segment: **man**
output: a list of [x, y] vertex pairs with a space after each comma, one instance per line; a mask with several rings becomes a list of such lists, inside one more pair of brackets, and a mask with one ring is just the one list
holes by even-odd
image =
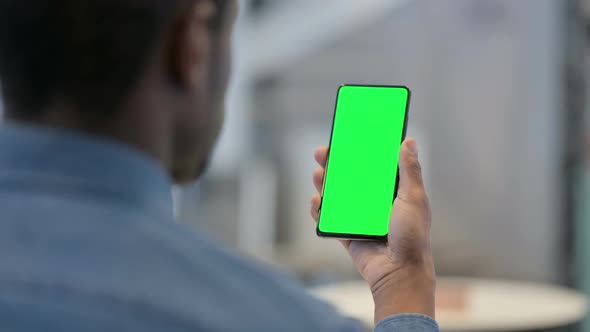
[[[201, 175], [221, 126], [224, 94], [229, 72], [230, 36], [237, 9], [237, 0], [0, 0], [0, 75], [7, 123], [0, 129], [0, 331], [359, 331], [354, 322], [336, 314], [332, 308], [309, 297], [303, 289], [264, 267], [235, 256], [203, 236], [172, 220], [170, 182], [184, 183], [195, 180]], [[342, 241], [374, 295], [376, 331], [437, 331], [434, 315], [434, 274], [429, 241], [430, 213], [420, 173], [415, 140], [407, 140], [401, 150], [399, 195], [393, 207], [389, 244]], [[321, 168], [313, 174], [316, 187], [321, 187], [327, 150], [321, 147], [315, 154]], [[319, 195], [312, 200], [312, 215], [317, 218]]]

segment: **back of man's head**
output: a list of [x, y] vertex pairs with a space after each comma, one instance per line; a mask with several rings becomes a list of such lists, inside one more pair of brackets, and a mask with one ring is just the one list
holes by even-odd
[[70, 103], [105, 112], [120, 101], [138, 79], [162, 28], [184, 0], [0, 0], [0, 75], [4, 100], [11, 109], [29, 113], [32, 117], [55, 98], [65, 99]]
[[228, 77], [230, 36], [237, 9], [236, 0], [0, 0], [0, 83], [6, 114], [10, 120], [29, 122], [48, 126], [72, 128], [106, 135], [137, 147], [160, 161], [178, 182], [195, 180], [202, 172], [219, 131], [223, 117], [223, 98]]

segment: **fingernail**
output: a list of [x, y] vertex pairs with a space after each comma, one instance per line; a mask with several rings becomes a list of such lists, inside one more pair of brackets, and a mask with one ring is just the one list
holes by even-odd
[[415, 155], [417, 156], [418, 155], [418, 151], [417, 142], [414, 140], [412, 139], [407, 141], [407, 145], [410, 151], [411, 152]]

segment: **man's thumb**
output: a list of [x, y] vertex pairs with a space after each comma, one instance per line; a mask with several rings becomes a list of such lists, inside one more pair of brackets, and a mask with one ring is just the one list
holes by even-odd
[[416, 141], [412, 137], [403, 142], [400, 150], [399, 163], [400, 180], [399, 182], [398, 197], [409, 202], [420, 202], [424, 200], [425, 193], [422, 176], [421, 167], [418, 157], [418, 150]]

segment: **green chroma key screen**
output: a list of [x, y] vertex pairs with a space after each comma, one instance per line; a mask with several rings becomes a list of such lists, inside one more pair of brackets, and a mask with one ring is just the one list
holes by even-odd
[[344, 85], [339, 89], [335, 113], [318, 228], [318, 234], [322, 236], [331, 236], [347, 238], [381, 238], [387, 235], [390, 215], [397, 184], [398, 162], [401, 143], [404, 138], [406, 117], [410, 93], [406, 87], [369, 86]]

